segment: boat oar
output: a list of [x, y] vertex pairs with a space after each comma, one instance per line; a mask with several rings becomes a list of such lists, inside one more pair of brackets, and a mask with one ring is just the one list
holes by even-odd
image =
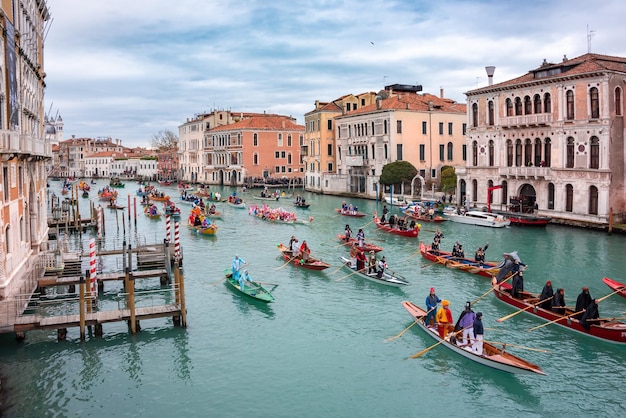
[[413, 253], [405, 259], [401, 261], [404, 262], [410, 259], [421, 252], [420, 251], [419, 249]]
[[342, 265], [335, 270], [329, 273], [331, 275], [332, 275], [342, 269], [345, 265], [343, 262]]
[[519, 345], [501, 342], [493, 341], [486, 341], [485, 339], [484, 343], [495, 344], [502, 345], [503, 349], [507, 346], [523, 349], [532, 351], [536, 351], [546, 353], [550, 353], [550, 350], [544, 349], [533, 348]]
[[361, 229], [370, 224], [374, 222], [374, 220], [371, 221], [360, 227], [358, 228]]
[[[437, 343], [419, 352], [408, 357], [408, 359], [414, 359], [419, 357], [436, 347], [441, 344], [445, 342], [450, 342], [444, 338], [445, 339], [443, 339]], [[460, 331], [453, 332], [452, 334], [456, 335], [460, 332], [462, 332], [462, 330], [458, 330]]]
[[[551, 321], [541, 325], [531, 328], [528, 330], [529, 332], [543, 327], [557, 322], [564, 319], [577, 315], [584, 312], [586, 310], [584, 309], [577, 312], [563, 316]], [[625, 289], [625, 287], [621, 287], [615, 291], [610, 294], [598, 299], [598, 303], [617, 293], [618, 293], [624, 289]]]
[[553, 296], [549, 297], [540, 301], [535, 304], [529, 306], [511, 314], [505, 316], [498, 319], [497, 318], [497, 322], [502, 322], [512, 317], [529, 309], [537, 306], [544, 302], [545, 302], [553, 298]]
[[[492, 288], [482, 295], [476, 299], [472, 302], [471, 301], [471, 305], [473, 305], [493, 291], [493, 288]], [[519, 273], [517, 272], [512, 275], [511, 275], [498, 284], [500, 285], [503, 283], [504, 283]]]
[[353, 272], [339, 279], [338, 279], [334, 281], [338, 282], [347, 278], [357, 273], [362, 272], [368, 268], [369, 267], [365, 267], [359, 270], [356, 270]]
[[296, 258], [298, 257], [296, 256], [294, 256], [290, 258], [286, 263], [281, 266], [277, 268], [275, 268], [275, 270], [279, 270], [281, 269], [287, 265], [291, 262]]
[[415, 318], [414, 322], [397, 335], [393, 337], [391, 337], [385, 340], [385, 342], [389, 342], [395, 339], [400, 337], [405, 333], [412, 327], [419, 322], [417, 321], [419, 320], [430, 313], [432, 310], [436, 308], [437, 307], [433, 307], [423, 316], [421, 316], [417, 318]]

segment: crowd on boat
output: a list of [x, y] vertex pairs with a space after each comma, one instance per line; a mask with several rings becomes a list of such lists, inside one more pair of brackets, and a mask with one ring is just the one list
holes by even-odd
[[194, 206], [192, 209], [188, 219], [188, 224], [195, 227], [208, 228], [212, 224], [209, 218], [204, 214], [202, 209], [198, 206]]
[[347, 204], [346, 200], [345, 202], [344, 200], [341, 205], [340, 212], [342, 214], [346, 214], [355, 215], [359, 213], [358, 211], [358, 207], [357, 206], [352, 204], [353, 203]]
[[389, 212], [387, 207], [388, 206], [384, 206], [382, 215], [379, 222], [381, 225], [385, 225], [394, 230], [407, 231], [412, 231], [419, 227], [415, 219], [407, 216], [401, 217], [396, 214], [391, 215], [387, 220], [387, 216]]

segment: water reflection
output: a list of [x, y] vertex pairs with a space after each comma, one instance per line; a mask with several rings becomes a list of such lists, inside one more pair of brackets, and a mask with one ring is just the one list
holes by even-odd
[[274, 319], [275, 314], [270, 304], [253, 299], [254, 298], [245, 297], [239, 293], [235, 294], [236, 290], [231, 289], [229, 285], [228, 287], [231, 291], [232, 295], [232, 300], [234, 304], [242, 314], [247, 315], [252, 314], [256, 312], [261, 312], [265, 318], [270, 319]]

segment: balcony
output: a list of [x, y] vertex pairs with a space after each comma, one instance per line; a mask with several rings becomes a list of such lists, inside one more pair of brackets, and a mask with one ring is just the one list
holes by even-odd
[[536, 114], [522, 115], [506, 117], [500, 119], [500, 125], [504, 128], [529, 127], [530, 126], [544, 126], [551, 125], [553, 120], [552, 114], [548, 113], [544, 113], [540, 114]]
[[500, 167], [498, 170], [501, 177], [520, 179], [549, 179], [551, 171], [551, 167]]
[[21, 135], [17, 132], [13, 131], [4, 130], [0, 132], [0, 152], [5, 153], [13, 153], [17, 155], [37, 156], [41, 157], [52, 158], [52, 153], [51, 144], [47, 141], [35, 139], [28, 135]]

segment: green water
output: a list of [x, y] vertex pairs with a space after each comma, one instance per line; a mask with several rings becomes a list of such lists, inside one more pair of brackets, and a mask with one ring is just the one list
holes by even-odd
[[[489, 290], [488, 279], [434, 265], [415, 254], [420, 239], [430, 243], [435, 226], [424, 224], [418, 240], [393, 236], [376, 231], [368, 216], [359, 220], [334, 214], [342, 198], [305, 194], [311, 210], [298, 212], [315, 218], [311, 225], [275, 225], [253, 218], [246, 211], [220, 205], [225, 213], [216, 237], [197, 236], [183, 225], [179, 234], [183, 248], [189, 327], [176, 329], [170, 319], [147, 320], [138, 334], [130, 335], [125, 324], [104, 324], [104, 337], [79, 341], [78, 329], [69, 329], [67, 341], [57, 342], [55, 332], [31, 332], [24, 343], [16, 343], [11, 335], [0, 335], [0, 355], [6, 416], [138, 416], [289, 417], [504, 416], [626, 416], [623, 379], [626, 374], [626, 348], [550, 326], [527, 332], [541, 321], [523, 313], [500, 324], [496, 319], [515, 311], [488, 294], [473, 307], [484, 314], [486, 339], [551, 350], [550, 354], [518, 349], [509, 351], [541, 366], [548, 376], [511, 375], [481, 366], [439, 346], [416, 360], [405, 359], [435, 342], [415, 326], [393, 342], [384, 342], [411, 324], [411, 318], [400, 304], [405, 299], [422, 305], [430, 287], [435, 287], [439, 296], [450, 300], [453, 313], [458, 316], [465, 301], [477, 299]], [[584, 284], [595, 298], [611, 292], [600, 280], [605, 276], [625, 282], [626, 237], [563, 227], [490, 229], [446, 222], [440, 226], [444, 234], [442, 249], [449, 250], [458, 239], [469, 253], [488, 242], [487, 260], [501, 260], [502, 253], [516, 250], [529, 267], [525, 275], [525, 289], [538, 292], [548, 278], [555, 287], [565, 287], [567, 297], [574, 300]], [[358, 279], [339, 267], [338, 257], [346, 253], [335, 238], [348, 222], [355, 233], [363, 224], [367, 238], [382, 246], [390, 267], [407, 277], [413, 285], [398, 290]], [[273, 293], [277, 302], [267, 305], [243, 298], [218, 281], [224, 268], [229, 267], [236, 252], [247, 262], [253, 279], [280, 284]], [[308, 241], [313, 255], [333, 265], [322, 273], [284, 266], [275, 245], [287, 243], [292, 234]], [[139, 216], [137, 230], [125, 225], [129, 236], [139, 235], [158, 243], [164, 236], [164, 223]], [[601, 316], [626, 316], [626, 300], [616, 295], [600, 303]], [[122, 239], [123, 226], [107, 211], [107, 240]], [[104, 298], [111, 298], [122, 289], [116, 284], [106, 284]], [[372, 214], [377, 202], [358, 201], [359, 210]], [[138, 290], [159, 288], [155, 281], [137, 283]], [[133, 193], [137, 185], [129, 182], [120, 194]], [[168, 187], [171, 196], [179, 195], [174, 187]], [[185, 220], [190, 207], [181, 206]]]

